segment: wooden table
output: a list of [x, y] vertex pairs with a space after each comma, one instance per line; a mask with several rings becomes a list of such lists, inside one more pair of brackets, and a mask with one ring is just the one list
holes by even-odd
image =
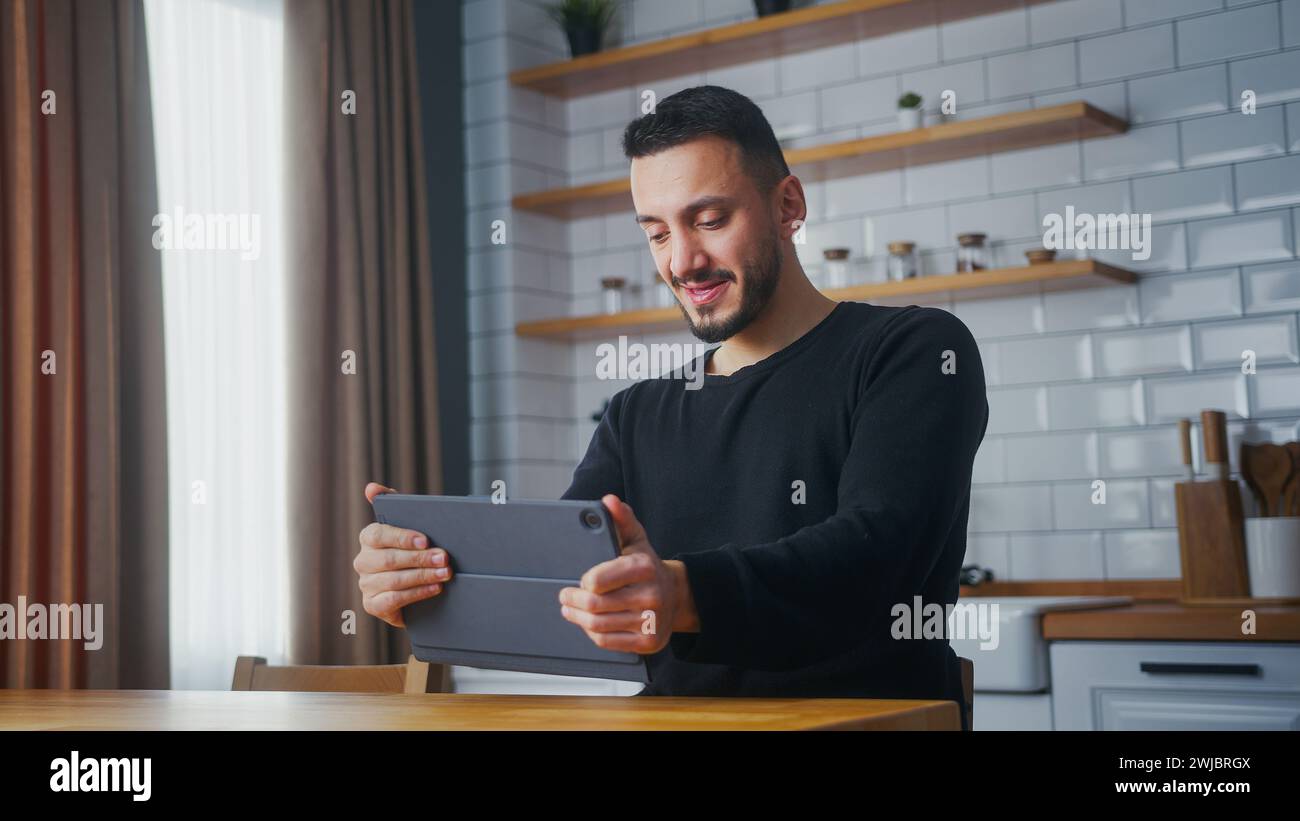
[[775, 699], [493, 695], [471, 694], [362, 694], [271, 692], [178, 691], [0, 690], [0, 730], [655, 730], [960, 730], [958, 706], [951, 701], [853, 699]]

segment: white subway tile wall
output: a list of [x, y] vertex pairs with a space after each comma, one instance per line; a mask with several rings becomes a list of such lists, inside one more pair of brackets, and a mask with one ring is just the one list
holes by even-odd
[[[1097, 37], [1088, 37], [1078, 41], [1082, 81], [1087, 83], [1148, 74], [1173, 68], [1175, 63], [1173, 27], [1168, 24], [1135, 28], [1124, 32]], [[1091, 5], [1082, 0], [1066, 0], [1055, 5], [1083, 4]]]
[[1010, 569], [1007, 578], [1011, 580], [1069, 579], [1100, 578], [1105, 575], [1103, 544], [1103, 535], [1099, 532], [1087, 532], [1071, 533], [1057, 532], [1040, 534], [1010, 534]]
[[1131, 80], [1128, 84], [1129, 98], [1132, 105], [1130, 120], [1133, 124], [1144, 124], [1204, 114], [1223, 112], [1228, 109], [1227, 90], [1227, 72], [1224, 64], [1210, 65]]
[[[599, 311], [601, 277], [626, 277], [625, 301], [635, 306], [655, 270], [630, 210], [570, 222], [510, 209], [514, 194], [625, 177], [621, 128], [639, 112], [647, 88], [658, 97], [702, 81], [733, 87], [757, 101], [788, 146], [811, 145], [896, 131], [894, 100], [906, 90], [923, 94], [926, 124], [939, 123], [944, 92], [955, 93], [957, 120], [1084, 100], [1132, 122], [1126, 134], [808, 184], [809, 224], [798, 258], [818, 278], [825, 246], [847, 246], [860, 276], [882, 276], [886, 242], [903, 238], [919, 243], [924, 274], [951, 272], [958, 232], [988, 233], [994, 265], [1023, 265], [1022, 251], [1041, 242], [1044, 214], [1149, 213], [1153, 220], [1150, 259], [1136, 261], [1128, 250], [1061, 252], [1062, 257], [1090, 256], [1140, 272], [1138, 286], [939, 304], [964, 320], [980, 342], [992, 416], [973, 479], [967, 560], [989, 566], [1000, 578], [1175, 578], [1180, 574], [1171, 489], [1180, 472], [1174, 420], [1213, 406], [1229, 412], [1234, 452], [1240, 441], [1285, 441], [1300, 436], [1300, 0], [1058, 0], [565, 100], [510, 86], [509, 71], [568, 57], [566, 38], [544, 15], [545, 0], [463, 0], [474, 492], [487, 493], [499, 478], [513, 497], [556, 498], [586, 448], [603, 401], [626, 384], [595, 378], [596, 344], [520, 339], [512, 331], [516, 321]], [[751, 0], [621, 0], [607, 44], [632, 44], [753, 18]], [[630, 685], [553, 683], [576, 692], [627, 692]], [[515, 679], [467, 677], [467, 687], [515, 687]], [[630, 340], [695, 342], [685, 331]], [[1254, 351], [1255, 374], [1241, 372], [1245, 350]], [[491, 241], [499, 219], [506, 245]], [[1105, 504], [1097, 503], [1097, 481], [1105, 482]]]
[[[1281, 107], [1259, 109], [1254, 115], [1244, 116], [1238, 111], [1217, 116], [1185, 120], [1180, 123], [1183, 166], [1188, 167], [1211, 164], [1221, 164], [1280, 155], [1286, 152], [1286, 128]], [[1291, 129], [1300, 128], [1300, 120], [1291, 124]]]

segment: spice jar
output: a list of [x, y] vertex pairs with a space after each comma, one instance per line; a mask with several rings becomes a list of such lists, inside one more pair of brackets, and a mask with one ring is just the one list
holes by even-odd
[[623, 277], [605, 277], [600, 280], [603, 291], [603, 306], [605, 314], [616, 314], [622, 311], [623, 291], [626, 281]]
[[648, 292], [647, 307], [663, 308], [672, 307], [678, 303], [671, 288], [661, 276], [655, 274], [647, 284]]
[[851, 250], [847, 248], [828, 248], [823, 250], [823, 255], [826, 261], [826, 288], [831, 289], [847, 288], [849, 284], [849, 265], [848, 258]]
[[918, 272], [918, 264], [915, 243], [904, 241], [888, 242], [887, 274], [889, 279], [895, 281], [917, 277]]
[[957, 237], [959, 245], [957, 256], [957, 272], [971, 272], [988, 268], [986, 252], [984, 244], [987, 235], [981, 233], [964, 233]]

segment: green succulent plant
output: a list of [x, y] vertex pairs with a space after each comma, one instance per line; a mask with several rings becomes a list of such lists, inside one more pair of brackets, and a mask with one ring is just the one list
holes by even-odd
[[615, 0], [562, 0], [562, 2], [548, 7], [546, 12], [563, 28], [593, 28], [603, 31], [608, 25], [616, 10]]
[[921, 96], [913, 92], [907, 92], [898, 99], [898, 107], [901, 109], [911, 109], [920, 108], [922, 101]]

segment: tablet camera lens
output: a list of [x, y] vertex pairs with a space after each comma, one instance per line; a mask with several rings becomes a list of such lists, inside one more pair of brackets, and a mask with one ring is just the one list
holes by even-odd
[[585, 510], [582, 514], [582, 520], [585, 526], [592, 530], [596, 530], [600, 529], [602, 522], [601, 518], [595, 511], [589, 510]]

